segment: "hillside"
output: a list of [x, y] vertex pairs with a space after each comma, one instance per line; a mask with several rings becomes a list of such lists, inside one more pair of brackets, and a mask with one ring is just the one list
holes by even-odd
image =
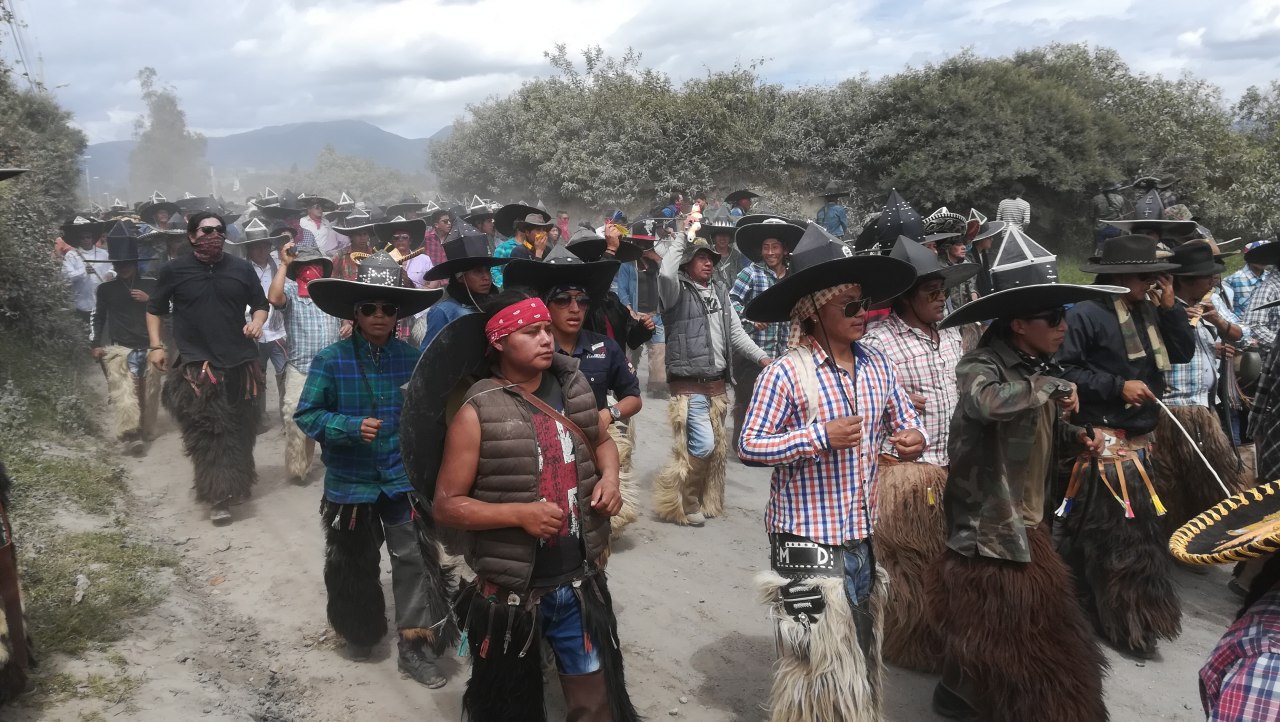
[[[262, 128], [232, 135], [208, 138], [208, 157], [218, 175], [288, 169], [296, 163], [301, 169], [310, 166], [325, 144], [332, 144], [339, 153], [367, 158], [381, 165], [408, 173], [425, 173], [428, 138], [409, 139], [384, 130], [365, 121], [344, 120], [340, 121], [296, 123]], [[91, 145], [87, 149], [89, 174], [98, 178], [94, 185], [124, 181], [128, 175], [128, 161], [134, 140], [107, 142]], [[431, 137], [446, 137], [451, 130], [449, 125]]]

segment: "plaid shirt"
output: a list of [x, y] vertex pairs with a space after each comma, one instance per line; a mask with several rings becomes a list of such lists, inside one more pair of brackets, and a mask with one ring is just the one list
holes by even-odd
[[[322, 461], [326, 467], [325, 500], [341, 504], [373, 503], [383, 493], [389, 496], [414, 490], [405, 473], [400, 450], [400, 416], [403, 399], [400, 387], [410, 379], [421, 352], [401, 341], [390, 340], [375, 361], [367, 341], [357, 331], [349, 339], [336, 342], [322, 349], [312, 362], [294, 417], [301, 430], [322, 445]], [[359, 429], [366, 417], [378, 418], [383, 422], [373, 443], [363, 442]]]
[[1257, 343], [1270, 349], [1275, 343], [1277, 330], [1280, 326], [1280, 307], [1263, 310], [1257, 310], [1260, 306], [1280, 299], [1280, 273], [1271, 272], [1265, 275], [1253, 292], [1248, 303], [1248, 310], [1243, 320], [1249, 327]]
[[740, 271], [733, 283], [729, 295], [734, 307], [742, 321], [743, 327], [756, 345], [772, 358], [777, 358], [786, 353], [789, 333], [789, 323], [783, 322], [766, 324], [764, 329], [758, 330], [753, 322], [743, 319], [744, 306], [778, 281], [776, 274], [761, 263], [752, 263]]
[[1212, 652], [1206, 664], [1199, 672], [1202, 704], [1210, 722], [1251, 722], [1280, 719], [1280, 588], [1274, 588], [1248, 609], [1246, 613], [1229, 627]]
[[442, 241], [437, 237], [436, 230], [434, 227], [427, 229], [424, 239], [424, 253], [431, 261], [432, 266], [438, 265], [446, 261], [447, 257], [442, 245]]
[[[923, 421], [930, 443], [920, 460], [943, 467], [949, 464], [947, 448], [951, 418], [958, 402], [956, 367], [963, 353], [961, 332], [955, 328], [939, 330], [939, 341], [936, 346], [929, 335], [906, 324], [895, 312], [880, 322], [870, 327], [862, 342], [881, 351], [894, 366], [900, 383], [907, 392], [923, 395], [926, 399]], [[892, 453], [892, 446], [887, 441], [880, 453]]]
[[313, 359], [322, 349], [337, 341], [340, 327], [340, 320], [321, 311], [310, 298], [303, 298], [298, 295], [296, 282], [286, 278], [284, 288], [286, 302], [282, 309], [288, 344], [288, 364], [304, 375], [308, 373]]
[[1261, 277], [1257, 275], [1246, 265], [1239, 270], [1223, 279], [1223, 284], [1229, 288], [1234, 312], [1238, 316], [1244, 315], [1248, 308], [1251, 297], [1255, 289], [1263, 279], [1272, 274], [1268, 268]]
[[[876, 515], [877, 452], [888, 435], [911, 428], [925, 433], [905, 390], [899, 385], [892, 363], [880, 352], [854, 343], [856, 375], [824, 362], [829, 358], [820, 347], [798, 349], [778, 359], [760, 374], [743, 429], [738, 451], [743, 460], [775, 466], [765, 521], [768, 532], [787, 532], [829, 545], [869, 537]], [[827, 421], [855, 414], [864, 417], [861, 444], [855, 448], [830, 450], [825, 427]], [[811, 408], [801, 379], [816, 377], [816, 409]], [[846, 395], [854, 396], [856, 404], [851, 408]]]

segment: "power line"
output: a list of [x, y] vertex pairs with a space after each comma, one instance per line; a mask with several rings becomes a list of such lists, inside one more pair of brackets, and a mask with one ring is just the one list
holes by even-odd
[[16, 4], [16, 0], [0, 0], [0, 8], [6, 21], [16, 54], [18, 63], [21, 67], [23, 75], [32, 89], [38, 89], [43, 84], [38, 76], [38, 71], [28, 61], [29, 54], [28, 45], [23, 29], [23, 25]]

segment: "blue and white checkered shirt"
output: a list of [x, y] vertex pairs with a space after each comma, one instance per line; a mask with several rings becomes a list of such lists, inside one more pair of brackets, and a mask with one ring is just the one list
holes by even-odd
[[1274, 301], [1280, 301], [1280, 273], [1266, 273], [1249, 298], [1248, 310], [1243, 320], [1250, 328], [1256, 341], [1267, 349], [1275, 345], [1277, 330], [1280, 326], [1280, 307], [1259, 310], [1261, 306]]
[[777, 358], [786, 353], [789, 334], [789, 323], [783, 322], [766, 324], [764, 329], [757, 329], [754, 323], [743, 318], [744, 307], [753, 299], [778, 282], [777, 276], [762, 263], [751, 263], [740, 271], [736, 277], [729, 293], [730, 299], [749, 336], [756, 345], [772, 358]]
[[1247, 311], [1250, 299], [1254, 291], [1261, 281], [1272, 273], [1268, 268], [1261, 277], [1257, 275], [1246, 265], [1238, 271], [1223, 279], [1223, 283], [1229, 290], [1234, 313], [1238, 316], [1244, 315]]
[[341, 324], [340, 320], [321, 311], [310, 298], [299, 297], [297, 289], [297, 283], [286, 278], [284, 289], [286, 304], [283, 310], [285, 329], [288, 340], [288, 364], [304, 375], [308, 373], [313, 359], [320, 350], [337, 341]]

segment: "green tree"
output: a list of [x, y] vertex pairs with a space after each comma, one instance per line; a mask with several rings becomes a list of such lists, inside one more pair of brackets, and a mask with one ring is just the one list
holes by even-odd
[[137, 143], [130, 156], [130, 188], [132, 197], [143, 197], [158, 189], [171, 197], [179, 197], [184, 192], [200, 193], [199, 189], [208, 188], [209, 167], [206, 157], [206, 139], [202, 134], [189, 130], [175, 89], [169, 86], [158, 86], [157, 73], [152, 67], [145, 67], [137, 74], [147, 112], [136, 120], [134, 128]]

